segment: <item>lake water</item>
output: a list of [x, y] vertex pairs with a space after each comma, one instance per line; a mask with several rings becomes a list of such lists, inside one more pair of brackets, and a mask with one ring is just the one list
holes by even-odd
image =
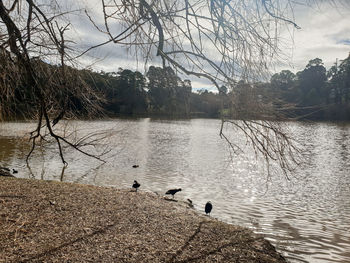
[[[289, 181], [278, 171], [267, 177], [265, 167], [255, 160], [253, 152], [248, 149], [238, 156], [232, 155], [227, 144], [219, 136], [221, 121], [208, 119], [176, 120], [164, 120], [143, 118], [133, 120], [119, 119], [104, 121], [73, 121], [67, 126], [59, 122], [58, 128], [67, 134], [71, 131], [73, 138], [77, 134], [87, 134], [92, 131], [108, 131], [111, 135], [103, 140], [103, 144], [90, 149], [99, 152], [106, 148], [112, 150], [105, 156], [107, 163], [102, 165], [99, 161], [89, 158], [69, 149], [65, 149], [65, 156], [69, 166], [63, 170], [61, 161], [57, 153], [57, 146], [53, 144], [35, 151], [30, 162], [30, 169], [26, 166], [25, 157], [30, 148], [27, 140], [22, 139], [35, 127], [35, 123], [0, 123], [0, 165], [18, 169], [18, 176], [58, 180], [122, 188], [130, 188], [134, 179], [141, 183], [141, 190], [157, 192], [162, 195], [170, 188], [180, 188], [184, 190], [176, 194], [176, 199], [183, 200], [190, 198], [194, 203], [195, 209], [203, 212], [205, 203], [210, 200], [214, 207], [211, 215], [225, 222], [245, 226], [257, 233], [261, 233], [276, 246], [278, 250], [291, 262], [350, 262], [350, 124], [318, 123], [304, 123], [294, 122], [286, 124], [300, 140], [304, 142], [311, 155], [310, 164], [296, 170]], [[238, 133], [234, 132], [230, 135], [244, 147], [245, 142]], [[131, 168], [136, 163], [140, 168]]]

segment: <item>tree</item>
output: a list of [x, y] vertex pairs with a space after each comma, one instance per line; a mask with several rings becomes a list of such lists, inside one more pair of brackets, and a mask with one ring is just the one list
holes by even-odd
[[220, 117], [220, 112], [222, 104], [222, 101], [218, 94], [216, 94], [205, 89], [198, 90], [198, 94], [194, 93], [191, 94], [191, 110], [194, 115], [200, 117], [204, 116], [207, 117], [216, 118]]
[[227, 87], [225, 85], [221, 85], [223, 86], [219, 87], [219, 94], [226, 95], [228, 91]]
[[272, 76], [270, 81], [272, 90], [271, 89], [272, 94], [269, 95], [271, 99], [273, 95], [274, 96], [279, 99], [282, 100], [282, 103], [290, 103], [294, 104], [297, 103], [298, 99], [297, 92], [297, 79], [296, 75], [289, 70], [283, 70], [279, 73], [277, 73]]
[[119, 112], [122, 113], [132, 114], [133, 113], [142, 113], [147, 110], [146, 95], [146, 91], [144, 90], [146, 86], [146, 78], [138, 71], [134, 72], [128, 69], [124, 69], [119, 71], [117, 77], [116, 86], [117, 84], [117, 91], [115, 95], [118, 101], [119, 107], [120, 107]]
[[279, 73], [274, 74], [271, 78], [271, 84], [274, 86], [283, 90], [288, 90], [292, 88], [293, 87], [296, 80], [296, 77], [294, 73], [293, 73], [289, 70], [283, 70]]
[[181, 78], [176, 75], [173, 69], [169, 67], [163, 68], [151, 66], [147, 72], [148, 84], [148, 94], [150, 102], [151, 110], [155, 113], [174, 114], [172, 115], [182, 114], [189, 115], [189, 99], [192, 89], [191, 82], [187, 80], [182, 81]]
[[299, 93], [299, 100], [298, 104], [302, 107], [303, 114], [310, 117], [320, 119], [324, 118], [324, 112], [323, 108], [328, 104], [329, 100], [329, 90], [326, 84], [327, 78], [327, 72], [325, 68], [321, 59], [317, 58], [309, 61], [304, 70], [297, 73]]
[[345, 59], [340, 61], [342, 62], [338, 66], [338, 60], [335, 65], [331, 67], [327, 74], [328, 80], [329, 98], [328, 98], [331, 104], [335, 104], [331, 108], [332, 119], [348, 120], [350, 115], [350, 55]]
[[306, 67], [303, 71], [297, 73], [300, 88], [301, 92], [301, 105], [320, 105], [324, 103], [323, 100], [324, 97], [323, 94], [325, 91], [325, 85], [327, 78], [326, 73], [326, 69], [323, 65], [322, 59], [316, 58], [309, 61]]
[[329, 70], [329, 74], [331, 85], [334, 90], [335, 94], [335, 102], [339, 104], [347, 104], [350, 100], [350, 55], [340, 63], [339, 67], [337, 66], [332, 67], [330, 71]]
[[148, 71], [146, 75], [149, 81], [148, 84], [148, 95], [150, 100], [151, 110], [158, 112], [166, 112], [165, 106], [171, 104], [171, 98], [173, 95], [173, 90], [177, 82], [176, 78], [174, 76], [175, 74], [171, 68], [165, 69], [158, 67], [151, 66]]
[[186, 79], [181, 83], [181, 85], [178, 94], [179, 99], [182, 103], [183, 101], [184, 111], [185, 115], [188, 116], [190, 115], [190, 98], [192, 91], [192, 85], [190, 80]]

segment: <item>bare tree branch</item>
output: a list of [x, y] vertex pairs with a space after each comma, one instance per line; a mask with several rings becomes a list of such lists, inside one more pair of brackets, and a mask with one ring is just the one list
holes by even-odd
[[[0, 55], [6, 62], [0, 69], [0, 74], [2, 80], [0, 98], [2, 104], [16, 105], [18, 101], [26, 99], [28, 103], [22, 109], [26, 116], [38, 113], [38, 121], [36, 129], [29, 134], [32, 146], [25, 160], [28, 162], [39, 141], [45, 141], [49, 134], [56, 142], [62, 163], [67, 165], [63, 152], [62, 143], [68, 145], [83, 154], [103, 162], [101, 157], [88, 152], [83, 149], [88, 143], [75, 144], [60, 135], [52, 128], [50, 116], [57, 116], [52, 123], [56, 124], [63, 116], [77, 116], [81, 110], [96, 116], [96, 112], [100, 111], [100, 104], [103, 100], [103, 97], [86, 84], [75, 69], [67, 65], [67, 61], [70, 61], [67, 44], [72, 42], [65, 39], [65, 34], [71, 25], [60, 19], [64, 12], [55, 13], [53, 6], [39, 5], [31, 0], [13, 2], [10, 8], [6, 8], [4, 2], [0, 0], [0, 30], [8, 32], [0, 38]], [[41, 59], [50, 57], [59, 58], [60, 63], [58, 67], [45, 63]], [[6, 109], [1, 107], [1, 115], [4, 119], [13, 114]], [[73, 103], [78, 100], [81, 105], [79, 111]], [[22, 114], [19, 108], [15, 114]], [[19, 12], [11, 12], [17, 7]], [[94, 142], [90, 139], [90, 145]], [[49, 133], [44, 132], [47, 128]]]

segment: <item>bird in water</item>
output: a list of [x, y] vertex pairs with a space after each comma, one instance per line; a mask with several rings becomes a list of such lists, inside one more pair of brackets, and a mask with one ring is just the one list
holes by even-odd
[[18, 173], [18, 171], [14, 169], [12, 169], [12, 173], [14, 174]]
[[141, 186], [140, 185], [135, 179], [134, 182], [132, 186], [132, 187], [136, 189], [135, 190], [137, 193], [137, 189]]
[[136, 168], [140, 167], [138, 166], [140, 165], [136, 165], [136, 164], [131, 167]]
[[210, 201], [208, 201], [205, 206], [205, 212], [208, 216], [209, 213], [209, 216], [212, 209], [212, 205]]
[[171, 194], [173, 197], [174, 199], [174, 195], [178, 192], [182, 190], [183, 189], [180, 188], [176, 189], [171, 189], [169, 190], [165, 193], [166, 195]]

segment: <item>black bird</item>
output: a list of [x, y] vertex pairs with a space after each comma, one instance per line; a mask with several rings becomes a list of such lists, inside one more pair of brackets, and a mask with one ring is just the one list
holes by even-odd
[[140, 165], [136, 165], [136, 164], [131, 167], [136, 168], [140, 167], [138, 166]]
[[12, 174], [5, 169], [1, 169], [0, 167], [0, 176], [9, 177], [14, 177]]
[[132, 186], [134, 189], [135, 187], [135, 189], [137, 193], [137, 189], [141, 186], [140, 185], [135, 179], [134, 182]]
[[191, 199], [187, 199], [189, 203], [188, 204], [190, 208], [193, 208], [194, 207], [193, 202]]
[[172, 189], [168, 190], [165, 194], [171, 194], [173, 197], [174, 199], [174, 195], [178, 192], [182, 190], [181, 188], [177, 189]]
[[212, 205], [210, 201], [206, 203], [205, 208], [205, 212], [208, 216], [209, 213], [209, 216], [212, 209]]
[[18, 173], [18, 171], [14, 169], [12, 169], [12, 173], [14, 174]]

